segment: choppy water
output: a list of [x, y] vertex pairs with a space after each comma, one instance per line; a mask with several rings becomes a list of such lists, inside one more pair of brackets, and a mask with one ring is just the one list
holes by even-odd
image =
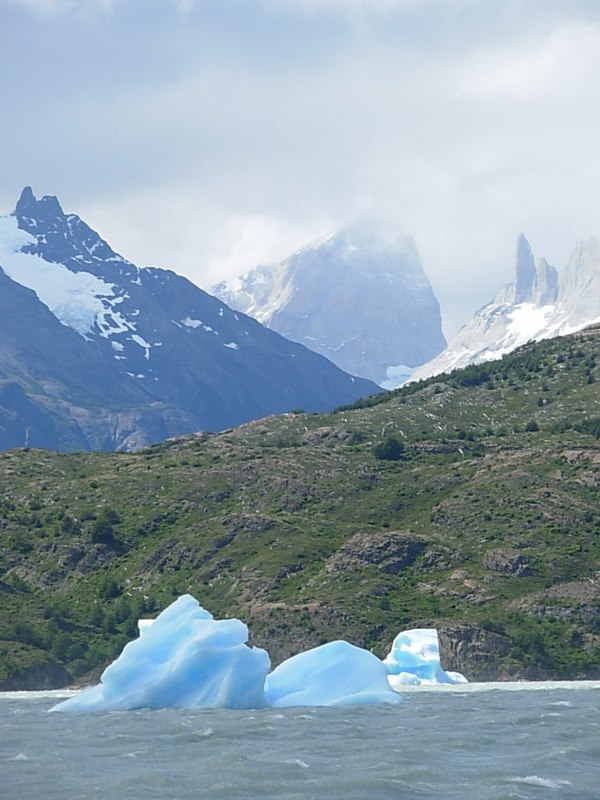
[[454, 798], [482, 800], [600, 798], [600, 682], [589, 683], [476, 685], [405, 690], [401, 707], [329, 708], [249, 711], [163, 711], [117, 712], [93, 715], [47, 714], [59, 694], [0, 694], [0, 797], [4, 800], [73, 800], [82, 798], [207, 800], [244, 798], [377, 800], [391, 798]]

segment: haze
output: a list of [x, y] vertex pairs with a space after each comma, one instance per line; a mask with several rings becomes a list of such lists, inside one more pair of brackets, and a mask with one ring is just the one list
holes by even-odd
[[277, 260], [365, 212], [397, 230], [413, 235], [443, 312], [446, 337], [452, 334], [512, 276], [517, 235], [523, 230], [536, 253], [561, 269], [578, 239], [600, 234], [600, 92], [600, 7], [596, 0], [225, 0], [0, 0], [1, 213], [12, 211], [23, 185], [30, 184], [37, 195], [57, 194], [65, 211], [78, 213], [118, 251], [137, 264], [170, 267], [204, 287], [258, 264]]

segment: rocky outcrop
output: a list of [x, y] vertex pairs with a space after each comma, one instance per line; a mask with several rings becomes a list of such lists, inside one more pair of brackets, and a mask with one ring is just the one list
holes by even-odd
[[39, 663], [18, 669], [8, 678], [0, 681], [0, 691], [42, 691], [62, 688], [72, 683], [72, 677], [63, 665], [53, 661], [49, 661], [45, 663]]
[[426, 547], [425, 543], [417, 539], [409, 532], [392, 531], [378, 534], [364, 533], [358, 533], [353, 536], [332, 556], [327, 560], [325, 570], [330, 573], [345, 570], [355, 569], [360, 566], [375, 566], [385, 574], [395, 574], [411, 566], [424, 551]]
[[510, 552], [502, 550], [493, 550], [486, 553], [483, 560], [484, 566], [486, 570], [513, 576], [524, 576], [531, 575], [533, 571], [525, 556], [519, 553]]
[[500, 679], [507, 676], [501, 669], [499, 665], [500, 660], [506, 656], [510, 649], [510, 642], [506, 636], [474, 626], [446, 624], [438, 629], [441, 662], [445, 670], [461, 672], [469, 680], [475, 680], [482, 681]]

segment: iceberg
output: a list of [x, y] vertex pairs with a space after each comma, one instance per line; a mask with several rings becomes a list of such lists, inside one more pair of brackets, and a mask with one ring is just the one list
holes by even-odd
[[402, 702], [402, 698], [392, 689], [388, 681], [388, 670], [381, 660], [368, 651], [339, 639], [293, 656], [282, 663], [266, 678], [265, 692], [272, 706], [277, 707], [308, 706], [340, 706], [387, 703], [397, 704]]
[[143, 635], [127, 644], [119, 657], [104, 670], [99, 684], [54, 706], [51, 711], [93, 711], [173, 708], [227, 708], [242, 709], [263, 707], [269, 705], [264, 692], [265, 679], [272, 663], [266, 650], [247, 646], [248, 632], [246, 625], [237, 619], [217, 620], [190, 595], [183, 595], [162, 612], [152, 624], [143, 626]]
[[100, 683], [54, 706], [50, 711], [81, 712], [167, 708], [204, 709], [226, 708], [239, 709], [304, 706], [343, 706], [403, 702], [396, 689], [406, 684], [466, 682], [462, 675], [444, 672], [440, 667], [437, 633], [434, 629], [419, 629], [398, 634], [386, 659], [382, 661], [370, 652], [342, 640], [334, 641], [290, 657], [270, 673], [271, 662], [266, 650], [248, 646], [248, 627], [238, 619], [217, 620], [190, 595], [182, 595], [154, 620], [138, 620], [140, 636], [126, 645], [120, 656], [103, 671]]
[[440, 661], [438, 633], [436, 629], [413, 629], [401, 632], [395, 637], [389, 653], [383, 661], [389, 672], [388, 681], [393, 688], [410, 685], [456, 684], [468, 682], [462, 674], [454, 672], [447, 672], [442, 669]]

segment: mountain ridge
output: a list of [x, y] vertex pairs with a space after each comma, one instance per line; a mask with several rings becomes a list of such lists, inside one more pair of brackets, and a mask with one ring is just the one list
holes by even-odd
[[173, 271], [150, 267], [140, 269], [112, 250], [104, 240], [75, 214], [65, 214], [56, 198], [48, 195], [37, 201], [30, 187], [25, 187], [12, 215], [0, 217], [0, 257], [6, 305], [14, 310], [0, 321], [4, 359], [0, 364], [0, 380], [23, 390], [48, 425], [20, 423], [18, 392], [7, 409], [0, 406], [0, 448], [27, 444], [62, 449], [136, 448], [174, 435], [201, 430], [216, 430], [257, 417], [301, 407], [320, 411], [380, 390], [375, 384], [350, 376], [314, 353], [260, 326], [254, 319], [235, 312]]

